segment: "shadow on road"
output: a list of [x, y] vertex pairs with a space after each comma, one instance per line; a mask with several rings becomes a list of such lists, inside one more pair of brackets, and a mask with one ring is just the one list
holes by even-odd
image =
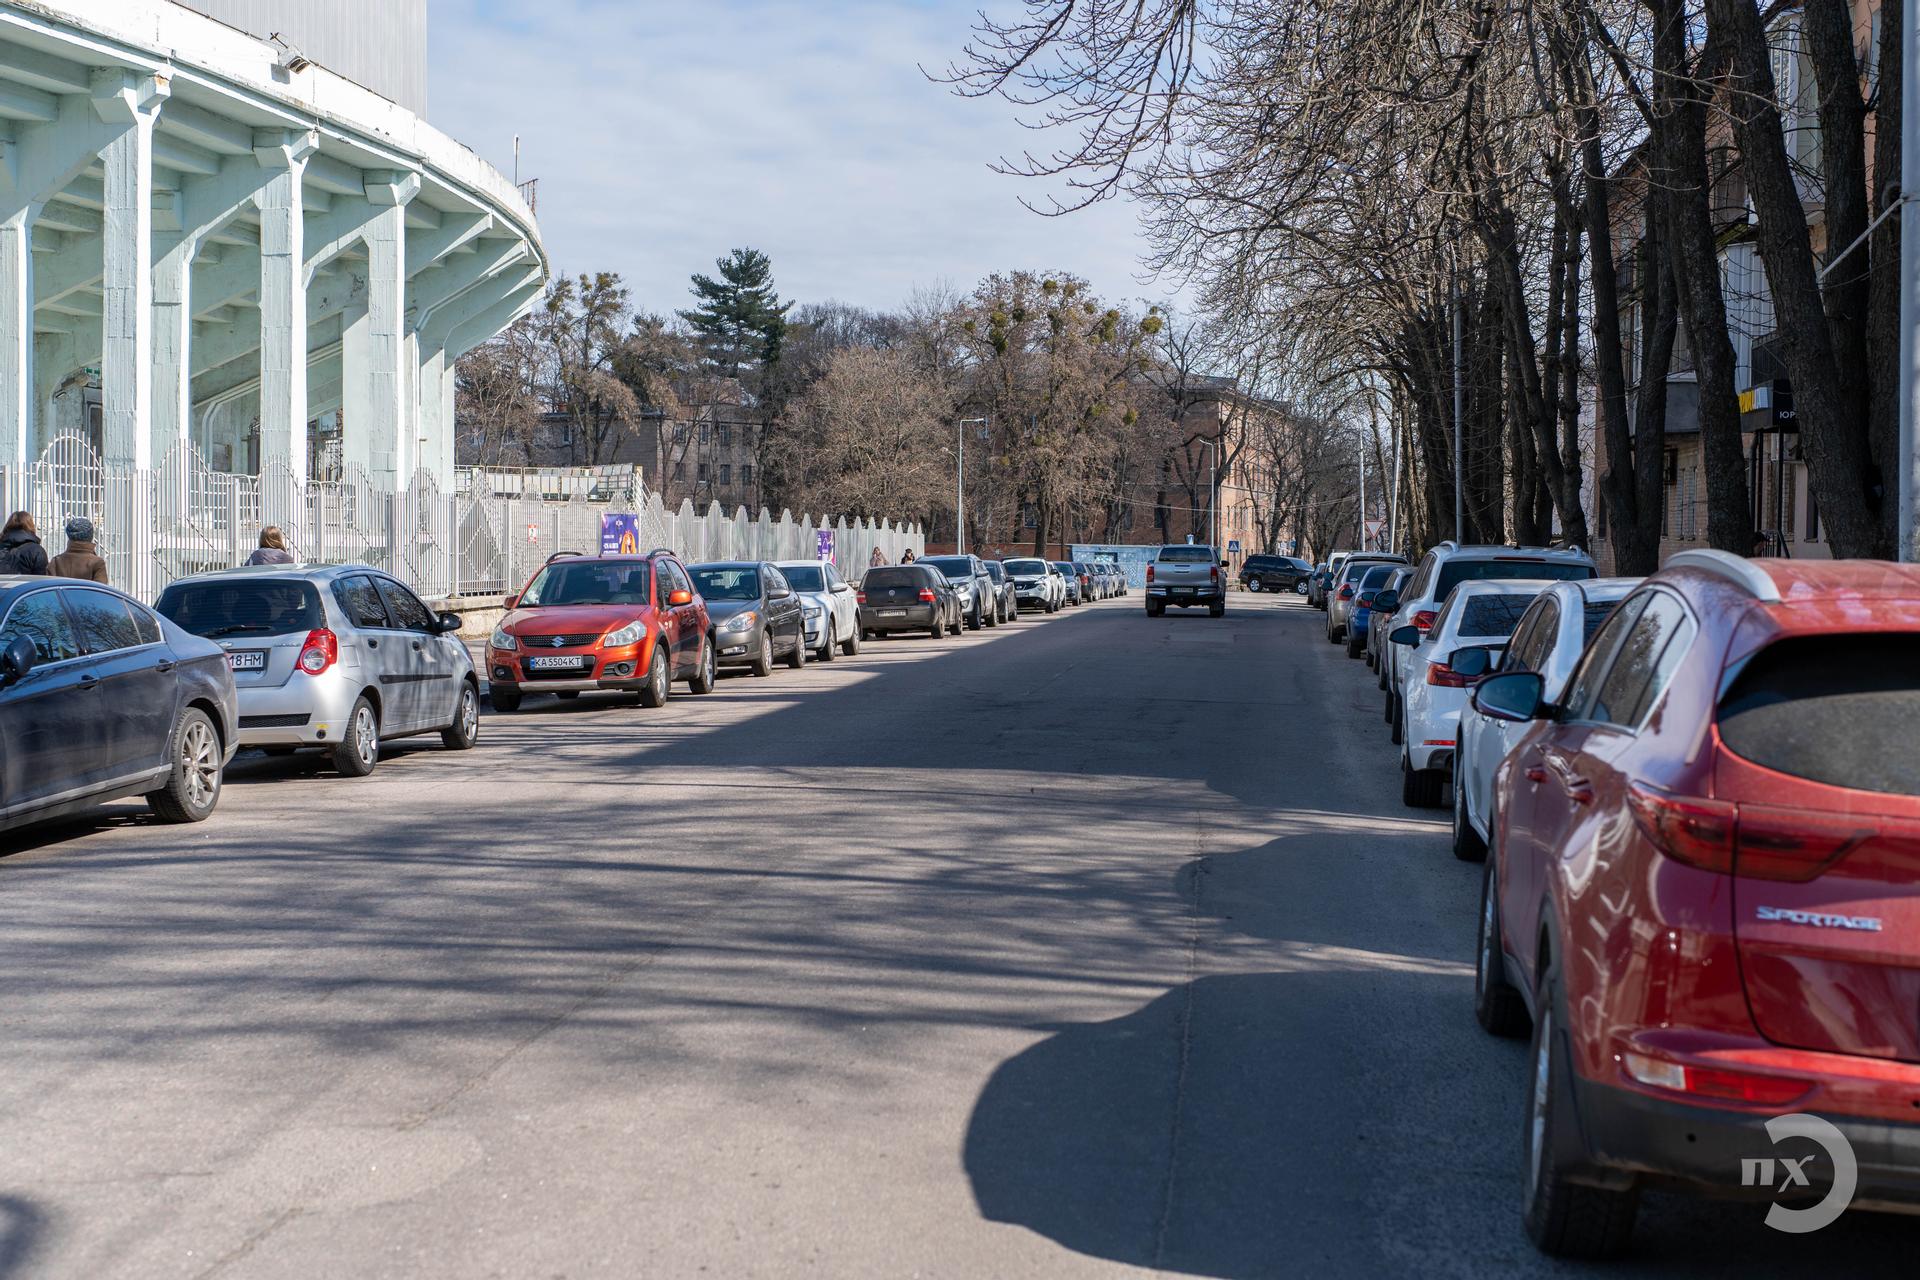
[[47, 1225], [44, 1216], [31, 1201], [17, 1196], [0, 1194], [0, 1280], [27, 1273], [26, 1268]]

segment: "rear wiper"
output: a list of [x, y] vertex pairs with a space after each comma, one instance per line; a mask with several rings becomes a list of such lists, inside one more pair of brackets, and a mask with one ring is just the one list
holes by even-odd
[[206, 637], [211, 638], [245, 632], [262, 632], [270, 630], [269, 626], [265, 624], [231, 624], [214, 628], [204, 633]]

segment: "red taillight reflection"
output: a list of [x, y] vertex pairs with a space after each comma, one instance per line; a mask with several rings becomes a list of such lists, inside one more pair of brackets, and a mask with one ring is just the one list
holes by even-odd
[[936, 599], [936, 593], [930, 588], [922, 588], [918, 594], [918, 599], [923, 603], [933, 603]]
[[1371, 592], [1362, 592], [1357, 599], [1357, 606], [1358, 608], [1371, 610], [1375, 597], [1375, 593]]
[[1145, 581], [1150, 584], [1154, 581], [1154, 568], [1152, 564], [1147, 564], [1145, 572]]
[[1210, 566], [1210, 580], [1214, 581], [1218, 581], [1219, 577], [1219, 568], [1216, 563], [1215, 565]]
[[1730, 803], [1677, 794], [1636, 781], [1628, 786], [1628, 804], [1639, 826], [1660, 851], [1687, 865], [1722, 874], [1732, 870], [1738, 808]]
[[1425, 683], [1431, 686], [1454, 688], [1466, 688], [1475, 682], [1472, 678], [1451, 669], [1447, 664], [1430, 662], [1427, 669]]
[[1858, 847], [1882, 833], [1872, 818], [1842, 816], [1753, 804], [1738, 805], [1735, 869], [1739, 875], [1782, 881], [1806, 881], [1815, 879]]
[[1354, 592], [1354, 587], [1350, 584], [1345, 584], [1339, 590], [1336, 597], [1342, 600], [1347, 600], [1353, 598]]
[[856, 591], [856, 602], [859, 604], [863, 604], [867, 603], [866, 593], [863, 591]]
[[327, 629], [317, 629], [310, 632], [303, 642], [296, 664], [298, 669], [310, 675], [318, 675], [330, 668], [338, 660], [338, 641], [334, 633]]
[[1437, 612], [1430, 610], [1421, 610], [1414, 613], [1410, 621], [1415, 628], [1423, 633], [1429, 631], [1437, 618]]

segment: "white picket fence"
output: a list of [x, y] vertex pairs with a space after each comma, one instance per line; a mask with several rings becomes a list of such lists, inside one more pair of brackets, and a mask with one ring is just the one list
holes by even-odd
[[576, 488], [566, 501], [441, 490], [432, 475], [420, 471], [405, 490], [380, 489], [355, 467], [340, 481], [300, 483], [284, 465], [271, 464], [258, 476], [215, 472], [190, 448], [180, 445], [152, 471], [105, 465], [84, 437], [63, 433], [27, 467], [0, 467], [0, 507], [31, 511], [50, 557], [65, 547], [64, 524], [75, 515], [90, 518], [113, 584], [149, 601], [177, 577], [239, 565], [253, 551], [263, 525], [278, 525], [298, 559], [321, 563], [369, 563], [393, 573], [430, 598], [514, 591], [556, 551], [597, 552], [604, 514], [638, 515], [644, 550], [665, 545], [690, 561], [738, 558], [812, 558], [823, 548], [822, 531], [830, 535], [829, 557], [853, 576], [864, 570], [875, 546], [892, 562], [908, 549], [921, 553], [924, 535], [916, 525], [723, 511], [717, 503], [701, 514], [688, 502], [671, 512], [634, 477], [611, 493], [605, 480]]

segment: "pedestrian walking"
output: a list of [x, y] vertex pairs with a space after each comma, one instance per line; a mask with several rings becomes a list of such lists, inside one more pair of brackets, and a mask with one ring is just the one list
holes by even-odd
[[876, 546], [872, 551], [869, 562], [870, 567], [877, 567], [885, 565], [887, 561], [886, 557], [880, 548]]
[[39, 540], [31, 513], [24, 511], [14, 511], [0, 532], [0, 574], [46, 575], [48, 571], [48, 558]]
[[108, 575], [106, 563], [96, 550], [94, 527], [91, 521], [84, 517], [73, 517], [66, 522], [67, 548], [49, 562], [50, 575], [108, 584]]
[[258, 548], [245, 560], [245, 565], [290, 564], [295, 563], [295, 558], [288, 549], [283, 533], [279, 527], [268, 525], [261, 530]]
[[903, 553], [901, 560], [902, 564], [914, 563], [915, 555], [911, 549], [907, 549]]

